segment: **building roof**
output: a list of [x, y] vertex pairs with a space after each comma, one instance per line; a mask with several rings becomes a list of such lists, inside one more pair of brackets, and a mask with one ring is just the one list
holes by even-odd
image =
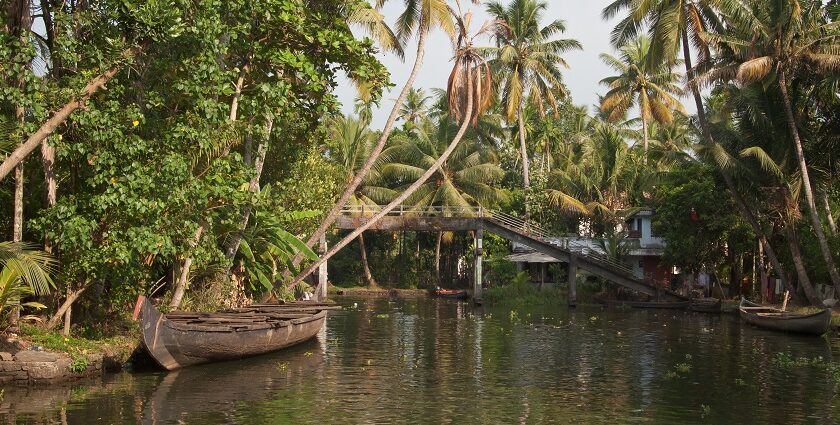
[[506, 256], [505, 259], [512, 262], [517, 263], [557, 263], [560, 261], [555, 258], [548, 255], [536, 252], [527, 252], [525, 253], [516, 253]]

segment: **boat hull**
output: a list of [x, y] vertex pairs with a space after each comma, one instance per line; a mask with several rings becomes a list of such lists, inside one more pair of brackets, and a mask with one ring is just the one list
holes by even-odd
[[689, 310], [695, 312], [707, 313], [716, 314], [721, 313], [722, 309], [722, 302], [720, 299], [712, 298], [704, 298], [700, 299], [691, 299], [689, 306]]
[[248, 327], [193, 325], [172, 321], [158, 311], [150, 301], [143, 300], [140, 309], [140, 320], [143, 344], [154, 359], [165, 369], [172, 370], [198, 364], [237, 359], [276, 351], [302, 342], [315, 337], [324, 324], [327, 312], [324, 310], [308, 316], [271, 324], [260, 324]]
[[761, 309], [759, 305], [743, 301], [739, 308], [740, 317], [746, 322], [755, 326], [767, 329], [785, 332], [819, 335], [826, 333], [830, 329], [831, 315], [831, 309], [825, 309], [817, 313], [805, 315], [790, 313], [782, 313], [778, 310], [770, 308]]
[[442, 298], [462, 300], [465, 300], [469, 298], [469, 293], [466, 291], [448, 291], [444, 292], [438, 291], [433, 291], [431, 294], [432, 296]]

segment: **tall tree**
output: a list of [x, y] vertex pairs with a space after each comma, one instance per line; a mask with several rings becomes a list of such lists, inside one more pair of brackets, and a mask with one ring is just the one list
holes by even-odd
[[494, 23], [485, 24], [474, 34], [470, 32], [471, 12], [462, 13], [460, 3], [456, 1], [459, 10], [447, 8], [454, 23], [457, 27], [457, 32], [451, 36], [455, 52], [454, 65], [449, 77], [447, 88], [451, 113], [455, 121], [460, 124], [459, 130], [450, 143], [437, 160], [412, 184], [364, 224], [353, 231], [336, 244], [317, 261], [312, 264], [296, 276], [289, 285], [295, 284], [315, 271], [319, 265], [334, 255], [351, 241], [407, 199], [425, 183], [447, 160], [463, 138], [470, 124], [477, 124], [479, 117], [493, 104], [491, 69], [474, 45], [474, 39], [494, 29]]
[[835, 22], [826, 21], [821, 1], [778, 0], [769, 2], [751, 2], [748, 8], [740, 8], [737, 13], [725, 14], [726, 27], [723, 32], [704, 34], [721, 53], [715, 62], [714, 68], [699, 80], [704, 82], [733, 79], [745, 84], [761, 81], [775, 81], [780, 92], [787, 125], [795, 150], [809, 217], [836, 292], [840, 295], [840, 276], [819, 215], [799, 128], [801, 124], [793, 109], [794, 100], [789, 91], [792, 83], [788, 78], [794, 78], [801, 72], [820, 75], [840, 71], [840, 35]]
[[[406, 199], [405, 204], [419, 210], [428, 210], [432, 213], [440, 211], [450, 215], [452, 210], [462, 209], [468, 215], [474, 207], [491, 207], [504, 198], [503, 193], [494, 186], [503, 177], [505, 172], [498, 164], [498, 160], [492, 151], [481, 147], [475, 138], [474, 132], [470, 132], [452, 153], [448, 160], [443, 163], [434, 176], [417, 189], [410, 197]], [[440, 155], [446, 148], [451, 138], [458, 130], [457, 126], [447, 114], [438, 122], [427, 120], [407, 137], [385, 151], [382, 156], [396, 160], [382, 165], [382, 174], [386, 180], [398, 182], [397, 193], [411, 182], [415, 181]], [[435, 269], [440, 282], [440, 248], [443, 232], [439, 232], [435, 258]]]
[[430, 107], [429, 102], [432, 98], [425, 93], [422, 89], [416, 89], [412, 88], [409, 92], [400, 110], [399, 115], [407, 124], [416, 125], [427, 116]]
[[[348, 182], [356, 174], [369, 156], [376, 142], [376, 135], [371, 132], [365, 119], [345, 116], [337, 116], [330, 121], [329, 138], [335, 149], [332, 160], [340, 164], [345, 172]], [[383, 156], [375, 164], [349, 201], [348, 205], [358, 208], [367, 215], [371, 215], [379, 211], [379, 206], [396, 196], [396, 192], [382, 184], [381, 167]], [[364, 276], [369, 286], [374, 287], [378, 286], [371, 272], [365, 244], [364, 233], [359, 235], [360, 256], [362, 261]]]
[[676, 96], [682, 95], [682, 90], [678, 87], [677, 82], [680, 76], [672, 71], [671, 63], [653, 63], [648, 58], [651, 47], [649, 37], [640, 36], [621, 47], [620, 59], [604, 52], [599, 57], [619, 75], [607, 77], [600, 81], [610, 89], [602, 98], [601, 109], [612, 122], [622, 119], [632, 107], [638, 106], [642, 125], [643, 148], [646, 157], [648, 150], [649, 124], [652, 119], [661, 124], [671, 124], [674, 119], [673, 110], [685, 115], [686, 111]]
[[487, 9], [492, 18], [505, 24], [498, 26], [494, 35], [496, 47], [488, 50], [494, 70], [499, 73], [498, 83], [502, 106], [509, 122], [518, 121], [519, 146], [522, 164], [524, 185], [526, 190], [530, 188], [530, 162], [526, 143], [525, 106], [530, 99], [543, 117], [547, 106], [557, 114], [559, 97], [565, 95], [562, 79], [561, 67], [569, 67], [562, 55], [572, 50], [580, 50], [583, 46], [575, 39], [554, 39], [558, 35], [566, 31], [564, 20], [556, 20], [541, 28], [542, 21], [547, 8], [547, 3], [539, 0], [514, 0], [508, 5], [495, 1], [488, 3]]
[[[311, 247], [322, 237], [333, 223], [371, 169], [384, 148], [393, 129], [407, 95], [412, 88], [423, 63], [427, 38], [430, 31], [435, 28], [442, 28], [447, 34], [454, 35], [454, 26], [446, 0], [403, 0], [405, 7], [397, 22], [397, 37], [404, 44], [416, 31], [417, 37], [417, 47], [415, 61], [408, 78], [394, 104], [377, 142], [363, 165], [348, 184], [336, 203], [323, 219], [320, 224], [307, 241], [307, 245]], [[293, 262], [296, 267], [303, 257], [298, 255]], [[386, 0], [377, 0], [378, 5], [384, 4]]]
[[[712, 0], [660, 0], [641, 2], [634, 0], [615, 0], [602, 10], [603, 19], [610, 19], [622, 12], [627, 12], [612, 31], [611, 40], [614, 46], [621, 46], [639, 34], [647, 26], [653, 49], [649, 52], [648, 60], [654, 63], [675, 63], [678, 59], [681, 47], [683, 61], [686, 71], [686, 78], [694, 100], [702, 136], [701, 141], [710, 152], [719, 149], [711, 132], [699, 87], [694, 82], [695, 72], [692, 60], [691, 49], [693, 44], [700, 56], [701, 61], [707, 60], [711, 55], [709, 47], [702, 34], [720, 27], [720, 21], [713, 6], [737, 7], [736, 2], [719, 2]], [[720, 172], [737, 208], [756, 233], [778, 277], [786, 282], [786, 273], [760, 223], [739, 191], [730, 173], [724, 168], [720, 168]]]

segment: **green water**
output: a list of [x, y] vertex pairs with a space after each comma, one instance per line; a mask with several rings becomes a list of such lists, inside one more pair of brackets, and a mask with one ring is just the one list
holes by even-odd
[[0, 405], [0, 423], [284, 424], [463, 423], [686, 424], [834, 424], [840, 420], [834, 380], [823, 368], [812, 366], [786, 368], [773, 361], [779, 351], [797, 357], [822, 357], [829, 362], [840, 347], [837, 337], [828, 339], [778, 334], [741, 325], [736, 316], [715, 316], [673, 311], [617, 310], [598, 307], [511, 310], [490, 308], [476, 309], [465, 303], [422, 298], [399, 300], [377, 299], [339, 299], [345, 310], [332, 313], [318, 338], [292, 349], [252, 359], [193, 367], [175, 372], [124, 373], [57, 388], [6, 389]]

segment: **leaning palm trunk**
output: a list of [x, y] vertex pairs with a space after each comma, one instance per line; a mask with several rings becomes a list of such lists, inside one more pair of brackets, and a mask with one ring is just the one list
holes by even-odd
[[[312, 247], [326, 232], [336, 219], [344, 207], [372, 168], [385, 146], [392, 131], [401, 107], [414, 83], [423, 63], [428, 29], [425, 25], [421, 25], [419, 32], [416, 60], [407, 81], [395, 102], [377, 143], [371, 152], [366, 161], [356, 174], [331, 210], [324, 218], [319, 226], [307, 241], [307, 246]], [[293, 265], [297, 266], [303, 260], [303, 256], [299, 254], [293, 258]]]
[[[817, 295], [812, 285], [803, 261], [797, 232], [794, 224], [789, 224], [786, 230], [788, 243], [791, 255], [800, 285], [803, 289], [806, 297], [809, 303], [814, 306], [822, 306], [822, 302]], [[792, 294], [796, 294], [790, 287], [787, 288]]]
[[[787, 288], [788, 284], [785, 271], [760, 224], [737, 189], [732, 177], [727, 170], [717, 167], [741, 215], [750, 225], [757, 236], [774, 270]], [[702, 136], [701, 141], [705, 146], [714, 147], [716, 143], [711, 133], [710, 127], [706, 118], [703, 102], [697, 85], [693, 83], [694, 77], [694, 71], [692, 63], [687, 31], [683, 28], [681, 35], [686, 75], [695, 103]]]
[[641, 117], [642, 125], [643, 145], [643, 149], [644, 157], [643, 159], [646, 164], [647, 161], [647, 156], [649, 144], [648, 125], [647, 119], [644, 112]]
[[403, 202], [425, 183], [431, 176], [435, 174], [456, 148], [466, 132], [473, 116], [473, 85], [472, 68], [467, 65], [466, 76], [466, 107], [464, 113], [460, 116], [462, 122], [458, 132], [448, 147], [435, 162], [420, 178], [364, 224], [350, 233], [312, 264], [292, 280], [291, 286], [302, 280], [313, 272], [324, 262], [334, 255], [362, 233], [369, 228]]
[[806, 161], [804, 155], [801, 141], [787, 88], [785, 71], [779, 67], [778, 72], [778, 82], [783, 98], [784, 107], [787, 119], [787, 123], [794, 143], [807, 204], [810, 219], [819, 243], [820, 249], [836, 293], [840, 296], [840, 277], [824, 232], [815, 202]]
[[524, 111], [524, 97], [518, 109], [519, 140], [520, 144], [520, 151], [522, 162], [524, 187], [526, 191], [530, 189], [530, 185], [529, 160], [526, 141]]

